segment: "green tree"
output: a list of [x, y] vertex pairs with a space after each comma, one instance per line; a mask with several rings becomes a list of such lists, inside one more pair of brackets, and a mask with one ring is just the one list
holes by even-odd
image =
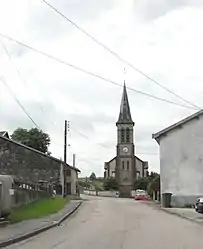
[[141, 177], [143, 178], [139, 178], [139, 179], [135, 181], [134, 186], [135, 191], [137, 189], [147, 190], [147, 187], [149, 183], [149, 178], [147, 177]]
[[50, 144], [50, 138], [48, 134], [43, 132], [43, 131], [36, 128], [33, 128], [29, 130], [21, 128], [17, 128], [13, 133], [11, 136], [12, 139], [25, 145], [42, 152], [47, 154], [50, 155], [50, 153], [48, 150], [48, 148]]
[[91, 185], [89, 182], [83, 181], [79, 180], [81, 181], [78, 181], [78, 185], [86, 189], [89, 189]]
[[92, 181], [96, 180], [96, 174], [93, 172], [92, 172], [89, 178], [91, 181]]
[[149, 195], [152, 196], [152, 193], [155, 192], [159, 191], [160, 193], [160, 176], [161, 175], [157, 174], [154, 179], [151, 180], [148, 185], [147, 190]]
[[104, 180], [103, 186], [105, 190], [118, 190], [119, 188], [118, 182], [117, 182], [115, 178], [108, 178]]

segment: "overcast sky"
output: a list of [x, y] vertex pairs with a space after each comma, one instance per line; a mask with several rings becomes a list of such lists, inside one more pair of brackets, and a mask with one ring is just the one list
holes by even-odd
[[[203, 107], [203, 73], [202, 69], [203, 61], [203, 7], [202, 0], [138, 0], [49, 0], [53, 5], [83, 28], [135, 66], [178, 94], [199, 106]], [[116, 122], [118, 117], [122, 92], [122, 88], [84, 74], [80, 72], [47, 58], [6, 39], [0, 38], [0, 74], [41, 129], [50, 134], [52, 141], [50, 149], [53, 155], [59, 158], [63, 156], [63, 137], [64, 119], [70, 120], [70, 130], [68, 138], [70, 145], [68, 152], [68, 162], [72, 165], [72, 154], [76, 152], [76, 164], [82, 171], [82, 176], [89, 175], [93, 171], [98, 175], [102, 176], [104, 163], [116, 155]], [[10, 36], [56, 57], [122, 84], [124, 79], [123, 68], [126, 68], [126, 82], [127, 86], [182, 104], [187, 104], [159, 87], [115, 58], [54, 12], [40, 0], [0, 0], [0, 32]], [[195, 112], [196, 110], [180, 107], [146, 97], [135, 92], [128, 90], [129, 101], [131, 106], [131, 112], [135, 125], [135, 137], [136, 155], [143, 160], [148, 160], [150, 170], [159, 172], [159, 148], [155, 141], [151, 139], [152, 134]], [[34, 126], [20, 108], [6, 87], [0, 81], [0, 130], [7, 130], [11, 134], [16, 127], [30, 128]]]

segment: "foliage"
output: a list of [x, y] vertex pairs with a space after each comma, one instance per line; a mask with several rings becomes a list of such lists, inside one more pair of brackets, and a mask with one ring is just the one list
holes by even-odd
[[50, 138], [48, 134], [43, 132], [43, 131], [36, 128], [33, 128], [29, 130], [21, 128], [17, 128], [13, 133], [11, 136], [12, 139], [21, 143], [32, 148], [47, 154], [50, 155], [50, 152], [48, 151], [48, 147], [50, 144]]
[[152, 180], [157, 176], [159, 176], [159, 174], [155, 172], [152, 171], [152, 173], [151, 171], [148, 177], [150, 182]]
[[78, 182], [79, 186], [84, 188], [89, 189], [91, 185], [88, 181], [83, 181], [79, 180]]
[[159, 174], [155, 172], [151, 172], [148, 177], [140, 178], [139, 179], [135, 181], [134, 186], [135, 191], [136, 189], [140, 189], [147, 190], [148, 193], [151, 197], [152, 195], [152, 193], [155, 192], [160, 191], [160, 176]]
[[14, 208], [11, 210], [11, 214], [9, 216], [9, 220], [12, 222], [19, 222], [25, 220], [38, 218], [52, 214], [57, 212], [63, 208], [68, 202], [69, 200], [66, 198], [61, 198], [57, 197], [59, 198], [52, 198], [46, 199], [23, 205], [19, 207]]
[[118, 190], [119, 188], [118, 182], [117, 182], [115, 178], [108, 178], [104, 180], [103, 186], [105, 190]]
[[139, 179], [135, 181], [134, 186], [135, 191], [137, 189], [147, 190], [147, 187], [149, 183], [149, 178], [147, 177], [141, 177], [143, 178], [139, 178]]
[[160, 191], [160, 176], [159, 174], [155, 176], [149, 183], [147, 189], [149, 195], [152, 196], [152, 193], [155, 192]]
[[91, 181], [92, 181], [96, 180], [96, 174], [93, 172], [92, 172], [89, 178]]

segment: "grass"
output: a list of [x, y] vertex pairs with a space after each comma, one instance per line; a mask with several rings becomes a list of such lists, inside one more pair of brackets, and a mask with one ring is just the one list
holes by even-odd
[[68, 203], [69, 199], [65, 198], [66, 199], [58, 197], [56, 198], [51, 198], [37, 201], [33, 203], [26, 204], [19, 207], [16, 207], [11, 210], [11, 214], [9, 216], [9, 220], [14, 223], [17, 222], [19, 222], [25, 220], [40, 218], [44, 216], [50, 215], [58, 212], [59, 211]]

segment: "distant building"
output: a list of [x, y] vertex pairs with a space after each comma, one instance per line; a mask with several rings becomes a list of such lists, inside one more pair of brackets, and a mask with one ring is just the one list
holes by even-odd
[[105, 178], [114, 177], [116, 178], [119, 184], [119, 188], [121, 196], [130, 196], [131, 190], [133, 190], [135, 181], [140, 177], [147, 176], [148, 172], [148, 162], [143, 161], [134, 155], [134, 134], [133, 136], [134, 128], [134, 123], [131, 117], [130, 107], [129, 105], [127, 93], [125, 84], [124, 84], [119, 116], [118, 120], [116, 124], [117, 128], [117, 153], [116, 157], [105, 163], [104, 168], [105, 169], [104, 176]]
[[187, 204], [194, 204], [198, 196], [203, 196], [203, 114], [203, 110], [202, 110], [178, 122], [159, 132], [152, 135], [152, 137], [156, 140], [160, 147], [160, 167], [161, 189], [161, 194], [166, 193], [172, 193], [172, 206], [183, 206]]

